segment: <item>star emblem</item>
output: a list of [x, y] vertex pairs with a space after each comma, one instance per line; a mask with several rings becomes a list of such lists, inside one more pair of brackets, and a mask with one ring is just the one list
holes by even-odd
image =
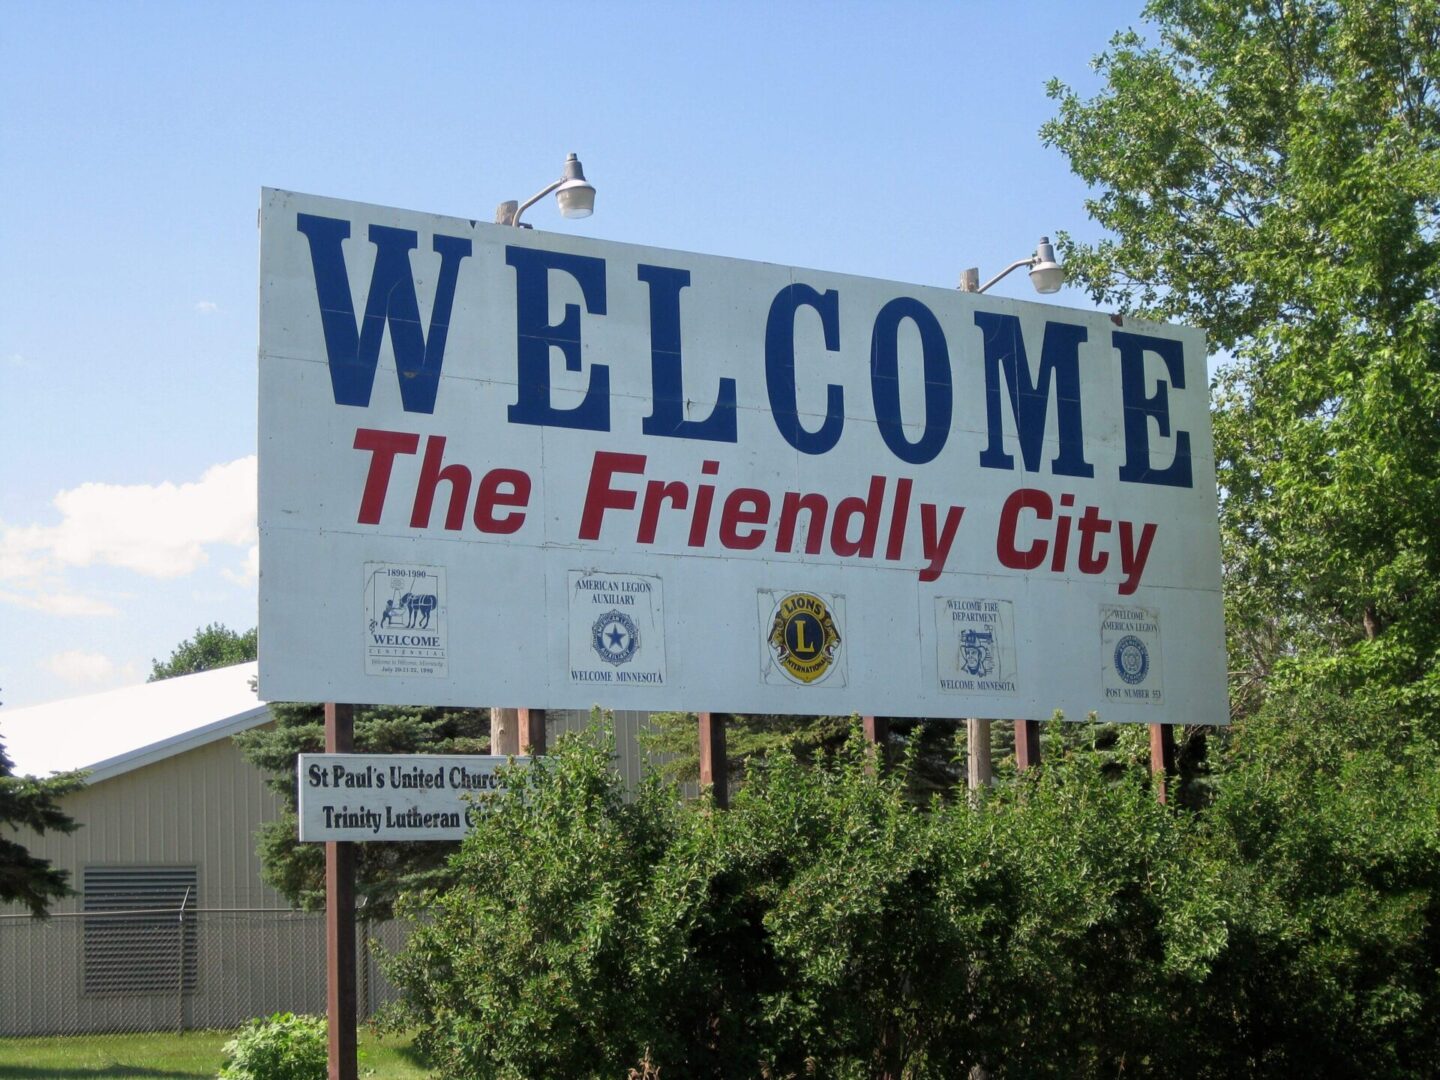
[[623, 612], [611, 610], [595, 620], [590, 629], [590, 644], [596, 655], [604, 662], [617, 666], [629, 663], [637, 653], [641, 645], [642, 635], [630, 616]]

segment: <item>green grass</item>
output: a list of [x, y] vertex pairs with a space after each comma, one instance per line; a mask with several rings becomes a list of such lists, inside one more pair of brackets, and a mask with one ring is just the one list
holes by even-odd
[[[172, 1078], [176, 1080], [213, 1080], [222, 1063], [221, 1047], [232, 1035], [228, 1031], [75, 1036], [32, 1038], [0, 1038], [0, 1080], [120, 1080], [124, 1078]], [[418, 1062], [406, 1037], [377, 1037], [361, 1029], [359, 1075], [384, 1080], [421, 1080], [429, 1074]]]

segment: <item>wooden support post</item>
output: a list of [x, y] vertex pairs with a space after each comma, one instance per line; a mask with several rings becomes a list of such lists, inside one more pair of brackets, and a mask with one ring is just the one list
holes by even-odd
[[546, 724], [546, 710], [540, 709], [521, 708], [516, 710], [518, 723], [518, 753], [522, 755], [543, 755], [547, 749]]
[[1022, 772], [1040, 763], [1041, 751], [1039, 721], [1031, 720], [1015, 720], [1015, 748], [1017, 772]]
[[698, 714], [699, 720], [699, 780], [702, 788], [711, 788], [716, 806], [721, 809], [728, 808], [728, 765], [726, 751], [725, 725], [722, 717], [708, 712], [702, 712]]
[[879, 764], [883, 764], [886, 744], [888, 739], [889, 729], [889, 717], [868, 715], [862, 717], [863, 730], [865, 738], [870, 745], [871, 759], [868, 767], [872, 770]]
[[[352, 842], [325, 842], [328, 1062], [328, 1080], [357, 1080], [357, 1027], [355, 893], [355, 848]], [[353, 705], [327, 702], [324, 707], [326, 753], [353, 753]]]
[[1165, 724], [1150, 724], [1151, 765], [1152, 777], [1157, 800], [1164, 805], [1167, 801], [1169, 779], [1175, 770], [1175, 742], [1173, 725]]
[[984, 719], [970, 718], [966, 720], [967, 742], [967, 785], [969, 790], [976, 791], [991, 784], [993, 780], [991, 734], [991, 721]]
[[520, 743], [518, 710], [513, 708], [501, 708], [492, 706], [490, 710], [491, 716], [491, 755], [511, 756], [520, 754]]

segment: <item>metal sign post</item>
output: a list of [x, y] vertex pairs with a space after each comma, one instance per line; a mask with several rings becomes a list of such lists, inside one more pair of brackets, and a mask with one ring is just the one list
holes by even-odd
[[889, 732], [889, 718], [884, 716], [864, 715], [862, 721], [864, 737], [869, 745], [870, 755], [869, 767], [872, 771], [885, 765], [885, 747]]
[[523, 755], [545, 754], [547, 748], [546, 729], [546, 710], [537, 708], [520, 708], [516, 710], [518, 733], [518, 754]]
[[[297, 766], [299, 840], [324, 843], [326, 858], [326, 923], [328, 1054], [330, 1080], [352, 1080], [357, 1077], [357, 1025], [356, 842], [459, 841], [468, 833], [485, 804], [483, 797], [504, 790], [505, 780], [499, 769], [528, 762], [514, 756], [447, 754], [358, 754], [353, 751], [354, 705], [325, 704], [326, 754], [300, 754]], [[532, 754], [544, 749], [544, 717], [541, 710], [520, 710], [526, 746]]]
[[1169, 778], [1175, 772], [1175, 758], [1176, 750], [1173, 724], [1150, 724], [1151, 769], [1156, 797], [1160, 803], [1165, 804], [1168, 799]]
[[991, 784], [993, 778], [991, 736], [991, 724], [988, 719], [968, 718], [966, 722], [967, 742], [967, 785], [970, 791], [974, 792]]
[[725, 723], [722, 717], [710, 712], [702, 712], [698, 714], [699, 724], [699, 781], [702, 788], [710, 788], [717, 808], [725, 809], [729, 806], [728, 791], [728, 770]]
[[[353, 842], [325, 842], [328, 1063], [329, 1080], [357, 1080], [356, 982], [355, 881], [355, 850]], [[349, 753], [353, 751], [353, 705], [327, 702], [324, 707], [326, 752], [331, 753]]]
[[1040, 764], [1041, 752], [1039, 721], [1033, 720], [1022, 719], [1014, 721], [1016, 765], [1018, 773]]

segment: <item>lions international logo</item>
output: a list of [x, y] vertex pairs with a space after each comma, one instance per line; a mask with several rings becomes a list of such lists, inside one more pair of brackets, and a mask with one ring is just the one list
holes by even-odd
[[596, 620], [592, 627], [592, 647], [602, 661], [617, 666], [627, 663], [635, 656], [640, 644], [640, 636], [635, 622], [627, 615], [617, 610], [611, 610]]
[[1130, 685], [1136, 685], [1144, 681], [1149, 670], [1149, 660], [1148, 649], [1141, 639], [1132, 635], [1126, 635], [1120, 639], [1115, 648], [1113, 661], [1116, 671], [1124, 682]]
[[767, 640], [776, 661], [789, 678], [801, 684], [812, 684], [824, 678], [832, 669], [842, 640], [831, 612], [820, 598], [811, 594], [794, 593], [786, 596], [777, 606]]

